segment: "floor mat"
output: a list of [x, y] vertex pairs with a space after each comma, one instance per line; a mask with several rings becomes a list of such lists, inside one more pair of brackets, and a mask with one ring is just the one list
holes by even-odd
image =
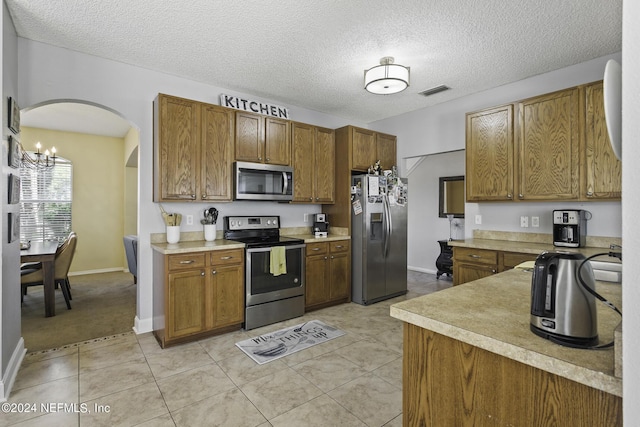
[[263, 364], [280, 358], [312, 346], [323, 343], [346, 334], [342, 331], [317, 320], [314, 320], [304, 323], [252, 338], [236, 343], [236, 346], [254, 360], [257, 364]]

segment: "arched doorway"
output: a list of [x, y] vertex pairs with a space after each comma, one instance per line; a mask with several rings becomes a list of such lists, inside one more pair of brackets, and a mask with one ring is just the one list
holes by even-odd
[[[78, 334], [68, 333], [67, 342], [56, 344], [73, 344], [75, 335], [79, 341], [104, 336], [113, 333], [112, 329], [96, 327], [101, 323], [111, 323], [108, 313], [82, 313], [90, 305], [81, 301], [81, 291], [87, 283], [87, 296], [102, 299], [107, 304], [114, 299], [107, 295], [110, 283], [119, 283], [121, 295], [133, 295], [133, 313], [119, 311], [114, 307], [113, 312], [127, 317], [124, 333], [130, 331], [134, 324], [136, 291], [132, 276], [123, 272], [127, 267], [122, 238], [126, 234], [137, 234], [138, 198], [138, 154], [139, 136], [138, 129], [116, 112], [100, 105], [78, 100], [52, 100], [22, 110], [20, 141], [27, 151], [37, 141], [41, 141], [43, 146], [55, 145], [60, 155], [71, 160], [74, 164], [73, 229], [78, 235], [78, 245], [69, 275], [72, 288], [72, 297], [78, 295], [72, 303], [72, 310], [67, 311], [64, 305], [57, 304], [56, 318], [42, 318], [44, 328], [49, 330], [49, 325], [62, 325], [65, 316], [70, 319], [72, 315], [78, 318], [73, 328]], [[49, 348], [41, 344], [29, 342], [27, 330], [30, 324], [23, 318], [23, 334], [28, 351]]]

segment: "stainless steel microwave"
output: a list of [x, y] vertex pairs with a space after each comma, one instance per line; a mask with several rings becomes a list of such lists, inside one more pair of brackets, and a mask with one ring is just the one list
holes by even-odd
[[285, 166], [246, 162], [234, 162], [234, 200], [288, 201], [293, 200], [293, 168]]

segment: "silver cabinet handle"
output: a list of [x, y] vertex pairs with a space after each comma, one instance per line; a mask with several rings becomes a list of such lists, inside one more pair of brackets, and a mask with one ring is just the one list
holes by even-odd
[[196, 261], [194, 260], [183, 260], [185, 261], [180, 261], [179, 263], [184, 265], [191, 264], [192, 264]]
[[338, 249], [345, 247], [342, 245], [336, 245], [335, 247]]
[[216, 270], [212, 270], [212, 274], [215, 274], [213, 275], [217, 274], [217, 271]]
[[205, 276], [205, 272], [203, 270], [201, 273], [201, 276]]
[[220, 260], [228, 260], [234, 258], [231, 256], [223, 256], [225, 257], [220, 257]]
[[523, 199], [524, 197], [525, 196], [521, 193], [518, 195], [519, 199]]
[[508, 199], [512, 199], [513, 198], [513, 194], [512, 193], [508, 193], [507, 196]]
[[270, 158], [266, 158], [266, 162], [270, 162]]
[[470, 254], [469, 257], [474, 258], [481, 258], [481, 256], [479, 255], [474, 254]]
[[321, 249], [317, 247], [316, 247], [311, 250], [313, 251], [318, 251]]

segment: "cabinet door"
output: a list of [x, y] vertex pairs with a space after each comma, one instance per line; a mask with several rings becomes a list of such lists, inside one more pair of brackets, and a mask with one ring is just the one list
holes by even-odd
[[356, 128], [352, 128], [352, 169], [366, 172], [369, 167], [374, 164], [377, 159], [376, 147], [375, 132], [363, 129]]
[[616, 158], [611, 146], [607, 130], [604, 113], [604, 105], [603, 86], [602, 81], [585, 87], [586, 119], [585, 150], [584, 150], [585, 196], [591, 199], [619, 199], [621, 195], [621, 161]]
[[454, 270], [453, 285], [457, 285], [473, 281], [485, 277], [487, 277], [497, 272], [497, 266], [493, 265], [469, 264], [454, 261]]
[[242, 323], [244, 320], [244, 284], [243, 277], [244, 269], [242, 264], [240, 265], [235, 265], [217, 266], [211, 267], [212, 298], [210, 302], [211, 308], [210, 312], [213, 317], [211, 327], [215, 328]]
[[342, 299], [350, 297], [351, 292], [350, 283], [350, 268], [349, 270], [350, 257], [348, 252], [343, 252], [330, 255], [330, 286], [329, 299], [331, 300]]
[[166, 302], [168, 306], [166, 313], [165, 325], [167, 338], [171, 339], [189, 335], [206, 330], [205, 306], [206, 296], [206, 282], [205, 271], [201, 269], [187, 270], [168, 274], [168, 294], [166, 298]]
[[380, 161], [381, 166], [382, 170], [391, 170], [393, 166], [397, 166], [396, 151], [396, 137], [391, 135], [376, 133], [376, 145], [377, 157]]
[[513, 105], [500, 107], [467, 114], [466, 119], [466, 200], [471, 201], [512, 200], [513, 193]]
[[308, 307], [316, 304], [323, 303], [329, 300], [329, 290], [328, 286], [329, 282], [328, 255], [319, 255], [317, 256], [310, 256], [306, 258], [306, 272], [305, 305]]
[[315, 202], [329, 204], [335, 202], [335, 133], [332, 129], [317, 128], [316, 132], [315, 155], [315, 161], [313, 169], [315, 176]]
[[194, 101], [162, 95], [158, 95], [158, 110], [155, 115], [157, 132], [155, 138], [154, 193], [154, 201], [195, 200], [199, 191], [200, 153], [199, 116], [200, 104]]
[[236, 111], [235, 155], [235, 159], [239, 161], [258, 162], [263, 163], [264, 139], [264, 120], [263, 116], [246, 112]]
[[315, 128], [310, 125], [299, 123], [292, 123], [292, 155], [294, 174], [294, 180], [293, 201], [298, 202], [309, 203], [313, 202], [313, 187], [315, 174], [314, 165], [314, 140]]
[[533, 98], [519, 103], [518, 138], [517, 162], [518, 166], [518, 199], [529, 200], [564, 200], [577, 199], [579, 194], [579, 91], [576, 87], [569, 89]]
[[265, 163], [283, 165], [290, 165], [291, 137], [290, 122], [286, 120], [266, 117], [265, 122]]
[[232, 201], [231, 183], [232, 179], [232, 163], [234, 123], [235, 112], [222, 107], [211, 105], [203, 105], [201, 122], [202, 138], [201, 195], [201, 200]]

